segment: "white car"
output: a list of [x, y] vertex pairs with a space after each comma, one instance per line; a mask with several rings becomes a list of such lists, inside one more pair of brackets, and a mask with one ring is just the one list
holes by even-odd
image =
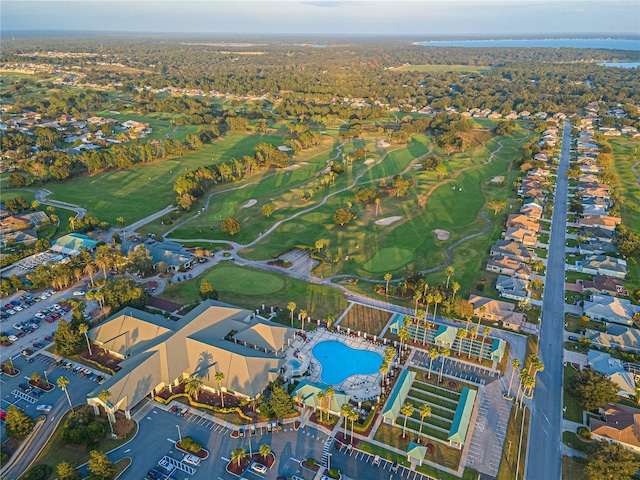
[[19, 306], [15, 306], [13, 310], [17, 311], [19, 312], [23, 310], [23, 307]]
[[17, 337], [14, 335], [10, 335], [7, 337], [9, 341], [14, 342], [18, 341], [18, 337]]
[[35, 314], [35, 317], [42, 319], [43, 319], [47, 316], [44, 313], [40, 312], [39, 312]]
[[194, 455], [189, 454], [185, 454], [183, 458], [182, 462], [195, 466], [199, 466], [201, 462], [200, 458]]
[[263, 475], [267, 473], [268, 469], [265, 465], [258, 463], [254, 462], [251, 466], [250, 468], [255, 472]]
[[8, 313], [10, 315], [15, 315], [17, 312], [13, 309], [9, 309], [5, 312]]
[[82, 290], [78, 290], [80, 291], [75, 291], [73, 292], [73, 296], [84, 296], [86, 293], [86, 291]]
[[35, 409], [38, 411], [39, 411], [47, 413], [51, 411], [52, 407], [51, 405], [40, 405]]
[[38, 297], [42, 300], [44, 300], [48, 298], [48, 295], [45, 293], [42, 294]]

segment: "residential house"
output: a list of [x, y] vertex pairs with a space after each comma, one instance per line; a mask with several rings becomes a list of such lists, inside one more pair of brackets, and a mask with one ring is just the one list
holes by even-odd
[[37, 232], [34, 230], [21, 230], [19, 231], [13, 231], [3, 232], [0, 238], [0, 243], [4, 246], [11, 244], [20, 244], [27, 245], [34, 244], [38, 239]]
[[640, 453], [640, 411], [635, 408], [617, 403], [610, 403], [599, 409], [599, 413], [603, 416], [603, 420], [596, 417], [590, 417], [591, 439], [611, 443], [616, 443], [638, 454]]
[[626, 278], [627, 270], [627, 266], [626, 261], [618, 258], [605, 255], [599, 255], [595, 256], [591, 256], [580, 262], [580, 266], [579, 271], [592, 275], [604, 275], [622, 279]]
[[524, 206], [520, 208], [520, 213], [532, 219], [532, 220], [539, 221], [542, 217], [542, 210], [536, 207], [535, 207]]
[[633, 319], [635, 314], [640, 313], [640, 306], [634, 305], [628, 300], [606, 295], [596, 294], [592, 294], [589, 301], [584, 300], [584, 315], [588, 316], [590, 319], [599, 320], [630, 326], [634, 323]]
[[528, 286], [528, 281], [519, 278], [502, 275], [499, 275], [495, 285], [495, 287], [501, 297], [518, 301], [530, 299], [530, 292], [527, 290]]
[[582, 214], [585, 216], [609, 216], [606, 205], [597, 205], [585, 205]]
[[605, 332], [590, 329], [586, 329], [585, 333], [585, 337], [591, 339], [591, 345], [600, 348], [613, 348], [636, 353], [640, 352], [640, 331], [636, 328], [615, 324], [609, 324]]
[[616, 296], [624, 291], [624, 286], [622, 281], [618, 279], [603, 275], [595, 275], [592, 280], [582, 280], [583, 292], [602, 294], [605, 295]]
[[497, 322], [503, 322], [503, 326], [512, 325], [517, 325], [520, 329], [526, 320], [525, 315], [515, 311], [515, 305], [511, 303], [506, 302], [475, 295], [471, 295], [468, 300], [473, 304], [474, 310], [474, 316], [490, 321]]
[[517, 227], [510, 227], [503, 233], [503, 237], [507, 240], [512, 240], [521, 243], [526, 246], [534, 247], [537, 242], [537, 235], [529, 230], [523, 228]]
[[611, 253], [616, 253], [617, 249], [615, 245], [611, 242], [605, 242], [598, 241], [591, 243], [582, 243], [578, 245], [578, 252], [582, 255], [597, 255]]
[[531, 267], [528, 265], [506, 256], [502, 255], [496, 255], [496, 256], [488, 260], [486, 270], [506, 275], [512, 276], [526, 280], [530, 279], [533, 273]]
[[493, 256], [500, 255], [524, 262], [532, 262], [535, 258], [535, 254], [525, 246], [517, 242], [513, 242], [506, 240], [497, 240], [495, 244], [491, 248], [490, 254]]
[[587, 227], [582, 230], [587, 242], [591, 243], [596, 242], [612, 242], [615, 234], [613, 231], [604, 229], [600, 227]]
[[534, 197], [527, 197], [525, 198], [524, 198], [522, 207], [527, 207], [531, 208], [538, 209], [542, 212], [544, 208], [543, 202], [539, 199]]
[[619, 224], [621, 223], [621, 219], [618, 217], [605, 216], [597, 215], [586, 215], [578, 221], [578, 227], [584, 228], [588, 228], [597, 227], [602, 228], [606, 230], [614, 231]]
[[614, 383], [619, 387], [618, 396], [630, 397], [636, 395], [635, 382], [633, 374], [625, 370], [620, 359], [612, 358], [610, 354], [592, 349], [588, 353], [588, 365], [596, 371], [605, 375]]
[[512, 214], [507, 217], [506, 226], [510, 228], [521, 228], [533, 232], [539, 232], [540, 226], [535, 219], [533, 219], [526, 215], [520, 214]]

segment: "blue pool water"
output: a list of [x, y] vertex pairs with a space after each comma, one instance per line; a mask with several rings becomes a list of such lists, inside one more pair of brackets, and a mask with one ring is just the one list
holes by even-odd
[[321, 342], [314, 346], [312, 351], [313, 355], [320, 363], [322, 368], [320, 378], [324, 384], [333, 385], [338, 384], [348, 377], [357, 374], [372, 374], [378, 372], [383, 360], [381, 356], [377, 352], [355, 349], [350, 347], [341, 342], [329, 340]]
[[299, 369], [301, 365], [301, 363], [297, 360], [293, 360], [293, 359], [289, 361], [289, 362], [294, 369]]

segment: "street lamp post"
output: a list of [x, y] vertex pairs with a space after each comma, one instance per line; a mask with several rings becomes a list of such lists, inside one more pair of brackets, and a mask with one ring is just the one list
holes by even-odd
[[179, 441], [180, 442], [182, 441], [181, 432], [179, 425], [176, 425], [178, 431]]
[[327, 452], [328, 467], [326, 468], [330, 471], [331, 470], [330, 461], [332, 454], [333, 453]]

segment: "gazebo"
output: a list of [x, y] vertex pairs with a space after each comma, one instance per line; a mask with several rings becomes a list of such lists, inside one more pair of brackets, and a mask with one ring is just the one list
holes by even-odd
[[427, 447], [423, 445], [413, 442], [411, 442], [408, 447], [407, 454], [407, 460], [410, 462], [417, 461], [418, 465], [422, 465], [422, 462], [427, 452]]

